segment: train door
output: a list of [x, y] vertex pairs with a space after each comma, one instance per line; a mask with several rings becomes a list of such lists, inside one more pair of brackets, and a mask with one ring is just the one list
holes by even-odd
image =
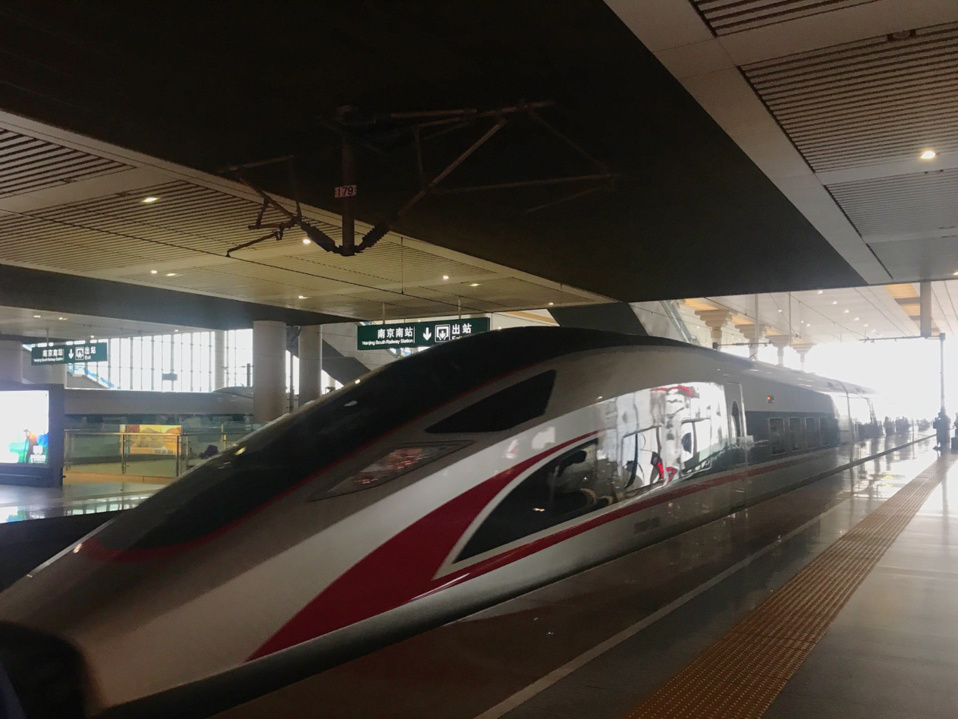
[[[730, 464], [734, 467], [743, 467], [747, 465], [748, 438], [742, 384], [730, 382], [725, 384], [725, 393], [727, 410], [729, 446], [728, 450], [731, 460]], [[744, 471], [741, 476], [729, 483], [729, 496], [730, 506], [733, 511], [745, 506], [747, 499], [747, 482]]]

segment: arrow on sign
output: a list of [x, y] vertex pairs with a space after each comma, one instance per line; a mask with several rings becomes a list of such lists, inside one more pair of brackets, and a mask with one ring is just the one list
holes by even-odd
[[72, 360], [74, 357], [74, 351], [72, 348], [68, 350], [68, 358]]

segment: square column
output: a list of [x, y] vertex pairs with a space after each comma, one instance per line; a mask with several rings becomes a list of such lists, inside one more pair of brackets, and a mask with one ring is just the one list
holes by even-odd
[[23, 362], [24, 348], [22, 342], [5, 340], [0, 342], [0, 381], [23, 383]]
[[322, 354], [321, 350], [322, 334], [322, 326], [303, 326], [298, 338], [299, 346], [299, 402], [300, 406], [320, 397], [321, 392], [320, 383]]
[[286, 341], [286, 327], [283, 322], [271, 321], [255, 321], [253, 325], [253, 391], [254, 421], [259, 423], [268, 422], [284, 414], [286, 410], [286, 374], [285, 363]]

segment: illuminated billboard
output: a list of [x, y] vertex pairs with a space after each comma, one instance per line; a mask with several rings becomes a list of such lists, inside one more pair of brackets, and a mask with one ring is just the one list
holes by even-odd
[[50, 393], [46, 390], [0, 390], [0, 406], [3, 410], [0, 414], [0, 464], [11, 465], [47, 465], [49, 461], [50, 413]]

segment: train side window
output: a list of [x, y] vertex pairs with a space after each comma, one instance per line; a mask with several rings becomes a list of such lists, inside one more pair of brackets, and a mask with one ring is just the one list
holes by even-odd
[[449, 433], [471, 433], [501, 431], [511, 428], [542, 415], [545, 411], [551, 395], [556, 375], [556, 370], [550, 370], [518, 383], [471, 405], [429, 427], [425, 432], [438, 434]]
[[790, 418], [789, 423], [789, 431], [792, 451], [804, 449], [805, 445], [805, 441], [803, 428], [803, 424], [801, 418]]
[[836, 446], [839, 444], [839, 430], [838, 423], [835, 417], [822, 417], [820, 421], [822, 444], [827, 447]]
[[611, 478], [601, 476], [597, 459], [598, 441], [594, 440], [566, 451], [530, 475], [510, 492], [490, 513], [468, 541], [456, 560], [464, 560], [603, 508], [616, 501]]
[[772, 418], [768, 420], [769, 432], [769, 442], [772, 454], [779, 454], [785, 452], [784, 421], [780, 418]]
[[808, 417], [805, 420], [805, 431], [807, 446], [810, 448], [818, 447], [821, 443], [821, 438], [819, 430], [819, 422], [818, 418]]

